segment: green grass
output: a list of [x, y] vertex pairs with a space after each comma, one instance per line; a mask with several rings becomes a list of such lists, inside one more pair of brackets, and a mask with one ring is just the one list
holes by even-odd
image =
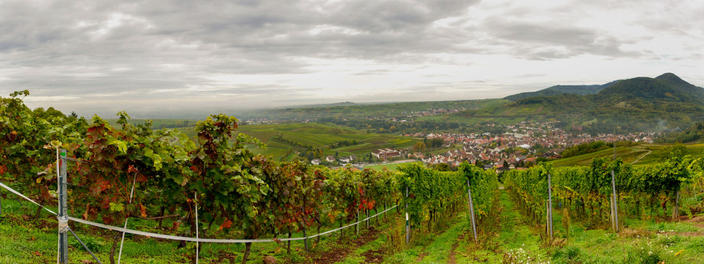
[[[35, 207], [27, 202], [10, 199], [2, 199], [3, 213], [0, 217], [0, 263], [52, 263], [56, 262], [57, 244], [56, 218], [45, 212], [37, 219], [23, 216], [34, 212]], [[122, 263], [187, 263], [194, 253], [195, 243], [187, 243], [185, 247], [178, 248], [178, 242], [159, 240], [127, 234], [123, 250]], [[280, 263], [309, 263], [315, 256], [339, 247], [339, 232], [325, 237], [307, 254], [303, 247], [303, 242], [291, 242], [292, 254], [286, 254], [285, 243], [256, 243], [252, 245], [252, 251], [248, 263], [261, 263], [264, 256], [274, 256]], [[113, 232], [95, 229], [72, 223], [71, 226], [77, 234], [91, 249], [103, 263], [109, 263], [109, 252], [111, 248]], [[213, 263], [228, 262], [227, 258], [223, 261], [220, 256], [228, 255], [234, 257], [236, 263], [241, 263], [241, 258], [244, 248], [243, 244], [217, 244], [208, 243], [201, 244], [200, 263]], [[92, 258], [69, 233], [69, 260], [73, 263], [92, 263]], [[131, 219], [127, 228], [164, 233], [165, 231], [155, 230], [155, 223], [149, 220]], [[359, 248], [350, 257], [356, 256], [371, 248], [379, 248], [386, 244], [384, 238], [387, 236], [380, 235], [378, 239]], [[349, 228], [345, 233], [344, 242], [355, 238]], [[383, 222], [380, 229], [385, 230], [397, 221]], [[390, 219], [400, 219], [399, 215], [391, 212]], [[360, 235], [367, 230], [361, 226]], [[303, 235], [299, 232], [293, 234], [294, 237]], [[314, 245], [314, 238], [309, 242]]]
[[[373, 169], [377, 170], [381, 170], [385, 169], [390, 170], [396, 170], [408, 162], [400, 162], [398, 163], [379, 164], [369, 165], [364, 167], [367, 168]], [[408, 161], [411, 162], [416, 162], [414, 161]]]
[[[382, 148], [407, 148], [412, 146], [419, 140], [413, 138], [387, 134], [366, 133], [366, 132], [341, 126], [330, 124], [308, 123], [290, 123], [286, 124], [260, 125], [248, 125], [240, 127], [240, 132], [257, 138], [268, 146], [263, 149], [254, 149], [259, 153], [270, 155], [277, 159], [287, 160], [295, 156], [296, 151], [302, 152], [309, 146], [321, 149], [324, 155], [354, 155], [358, 158], [363, 158], [374, 150]], [[344, 141], [356, 141], [356, 144], [332, 148], [332, 145]]]

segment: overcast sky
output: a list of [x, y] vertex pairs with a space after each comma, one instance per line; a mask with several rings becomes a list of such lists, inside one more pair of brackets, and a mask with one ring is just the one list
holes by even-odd
[[571, 0], [559, 1], [495, 0], [491, 1], [419, 0], [320, 0], [303, 1], [281, 0], [201, 1], [14, 1], [0, 0], [0, 92], [5, 96], [15, 90], [29, 89], [32, 95], [25, 100], [32, 106], [52, 106], [86, 115], [97, 113], [110, 116], [123, 109], [138, 116], [164, 112], [211, 111], [347, 101], [368, 102], [496, 98], [524, 91], [536, 90], [556, 84], [592, 84], [639, 76], [654, 76], [671, 71], [695, 85], [704, 85], [704, 1], [639, 1]]

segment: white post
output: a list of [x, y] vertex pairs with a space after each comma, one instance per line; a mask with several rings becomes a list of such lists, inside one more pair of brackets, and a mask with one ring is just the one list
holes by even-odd
[[[120, 264], [121, 260], [121, 256], [124, 242], [125, 234], [125, 232], [123, 232], [121, 237], [121, 241], [118, 255], [118, 259], [117, 263]], [[130, 204], [132, 203], [133, 195], [136, 182], [136, 175], [134, 175], [133, 180], [133, 182], [130, 194], [129, 203]], [[126, 217], [123, 228], [126, 229], [127, 227], [128, 217]]]
[[619, 232], [618, 212], [617, 200], [617, 196], [615, 184], [615, 177], [613, 169], [611, 172], [612, 180], [612, 185], [613, 197], [612, 195], [613, 203], [613, 209], [615, 232]]
[[409, 191], [407, 186], [406, 191], [406, 196], [405, 194], [406, 199], [405, 204], [405, 209], [406, 227], [406, 241], [407, 245], [409, 243], [410, 235], [409, 217], [408, 210], [408, 204], [407, 200], [409, 195]]
[[64, 264], [68, 263], [68, 250], [67, 235], [68, 227], [67, 204], [67, 166], [65, 158], [66, 156], [66, 150], [61, 149], [59, 163], [60, 161], [60, 168], [59, 177], [57, 181], [58, 184], [59, 194], [58, 226], [59, 230], [59, 263]]
[[549, 237], [551, 241], [553, 236], [552, 217], [552, 209], [551, 190], [551, 175], [552, 174], [548, 173], [548, 202], [547, 207], [548, 227]]
[[[195, 212], [195, 216], [196, 234], [196, 239], [199, 239], [198, 220], [198, 214], [197, 197], [197, 193], [194, 194]], [[196, 264], [198, 264], [199, 260], [199, 243], [200, 242], [196, 241]]]
[[470, 184], [469, 180], [467, 180], [468, 194], [468, 198], [469, 210], [471, 221], [474, 239], [475, 243], [478, 242], [476, 227], [474, 211], [473, 210], [473, 200], [471, 195], [471, 191]]

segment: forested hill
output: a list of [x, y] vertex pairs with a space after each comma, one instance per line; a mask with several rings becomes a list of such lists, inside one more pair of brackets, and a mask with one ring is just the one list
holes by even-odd
[[[597, 132], [621, 130], [638, 131], [677, 129], [683, 129], [690, 126], [693, 122], [704, 120], [704, 89], [686, 82], [674, 74], [666, 73], [654, 78], [642, 77], [615, 81], [606, 85], [598, 92], [591, 94], [593, 86], [582, 86], [584, 95], [569, 93], [560, 93], [553, 95], [544, 95], [551, 92], [534, 93], [543, 95], [525, 97], [506, 104], [502, 107], [463, 112], [456, 115], [467, 118], [475, 118], [496, 116], [510, 118], [551, 119], [561, 121], [568, 127], [584, 129], [588, 132]], [[580, 86], [573, 86], [575, 90]]]
[[512, 101], [516, 101], [522, 99], [533, 97], [544, 96], [549, 96], [567, 94], [584, 95], [593, 94], [597, 93], [612, 83], [607, 84], [599, 85], [558, 85], [543, 89], [538, 91], [532, 92], [527, 92], [511, 95], [504, 98]]
[[641, 77], [625, 80], [618, 81], [609, 86], [598, 93], [595, 99], [600, 100], [613, 102], [614, 101], [641, 99], [655, 101], [663, 100], [668, 101], [686, 102], [698, 104], [704, 104], [704, 89], [693, 85], [683, 80], [674, 74], [670, 73], [666, 73], [655, 78]]

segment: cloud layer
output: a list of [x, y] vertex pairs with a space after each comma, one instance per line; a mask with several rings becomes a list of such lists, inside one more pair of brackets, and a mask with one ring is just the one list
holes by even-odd
[[33, 106], [52, 106], [86, 115], [94, 113], [109, 114], [122, 110], [146, 116], [157, 116], [161, 113], [196, 113], [354, 100], [360, 102], [489, 98], [542, 88], [551, 84], [596, 83], [634, 76], [652, 76], [671, 71], [698, 85], [704, 84], [704, 52], [701, 48], [704, 43], [704, 4], [700, 1], [619, 1], [488, 1], [426, 0], [319, 0], [297, 1], [272, 0], [210, 1], [22, 1], [2, 0], [0, 6], [0, 90], [4, 95], [14, 90], [29, 89], [33, 95], [26, 100]]

